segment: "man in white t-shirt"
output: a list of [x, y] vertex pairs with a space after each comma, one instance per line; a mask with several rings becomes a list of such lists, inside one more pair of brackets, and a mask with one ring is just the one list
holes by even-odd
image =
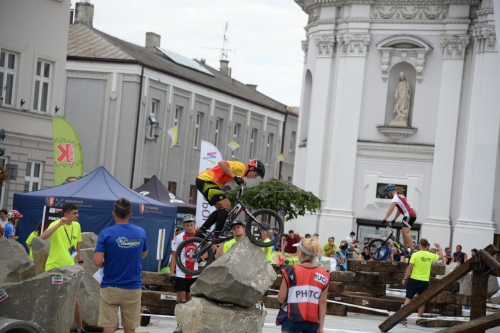
[[[170, 283], [174, 286], [174, 290], [177, 294], [177, 304], [189, 302], [192, 298], [190, 292], [191, 286], [197, 281], [197, 276], [188, 275], [179, 269], [176, 270], [176, 258], [175, 258], [178, 245], [184, 240], [195, 236], [195, 227], [196, 225], [194, 216], [190, 214], [186, 214], [183, 218], [183, 227], [185, 231], [182, 232], [175, 237], [172, 242], [172, 251], [170, 265]], [[192, 270], [198, 270], [198, 263], [190, 261], [186, 262], [185, 252], [190, 249], [186, 246], [183, 252], [181, 252], [181, 259], [185, 267]], [[182, 333], [182, 329], [178, 323], [176, 330], [172, 333]], [[193, 246], [196, 243], [191, 243]]]
[[0, 212], [0, 226], [4, 229], [7, 223], [8, 223], [7, 214], [8, 213], [6, 209], [1, 209]]

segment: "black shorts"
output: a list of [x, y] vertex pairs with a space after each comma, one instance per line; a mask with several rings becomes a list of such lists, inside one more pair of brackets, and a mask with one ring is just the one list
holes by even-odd
[[410, 300], [414, 298], [415, 295], [420, 295], [428, 289], [429, 283], [428, 281], [422, 281], [409, 278], [407, 282], [406, 293], [406, 298], [410, 299]]
[[416, 221], [416, 217], [410, 217], [404, 216], [402, 222], [403, 226], [401, 227], [407, 227], [411, 229], [411, 227], [414, 223]]
[[225, 193], [219, 187], [216, 183], [208, 181], [200, 180], [202, 179], [197, 178], [195, 183], [197, 188], [202, 194], [209, 203], [212, 207], [213, 206], [218, 202], [223, 200], [226, 199]]
[[174, 288], [174, 291], [182, 292], [186, 292], [190, 293], [191, 286], [196, 282], [197, 278], [184, 278], [176, 277]]

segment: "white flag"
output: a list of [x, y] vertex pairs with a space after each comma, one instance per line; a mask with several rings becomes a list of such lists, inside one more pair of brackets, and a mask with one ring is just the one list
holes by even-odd
[[240, 145], [233, 139], [227, 146], [233, 151], [240, 147]]

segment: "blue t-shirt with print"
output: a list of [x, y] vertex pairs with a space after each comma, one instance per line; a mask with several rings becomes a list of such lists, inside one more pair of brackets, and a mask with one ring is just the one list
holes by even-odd
[[11, 235], [14, 235], [14, 230], [13, 225], [9, 222], [5, 225], [4, 232], [4, 236], [7, 240]]
[[[393, 247], [387, 247], [388, 251], [386, 252], [388, 252], [387, 257], [383, 260], [385, 261], [389, 261], [391, 260], [392, 248]], [[385, 255], [386, 249], [385, 245], [384, 247], [382, 247], [379, 253], [379, 256], [377, 257], [381, 258]]]
[[131, 224], [117, 224], [103, 230], [99, 235], [95, 251], [104, 253], [104, 276], [101, 283], [101, 288], [109, 287], [113, 287], [125, 289], [142, 289], [142, 261], [141, 256], [143, 252], [148, 250], [146, 234], [143, 229]]

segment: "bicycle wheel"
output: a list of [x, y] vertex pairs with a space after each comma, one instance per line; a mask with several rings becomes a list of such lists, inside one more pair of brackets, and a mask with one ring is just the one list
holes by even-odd
[[372, 259], [376, 261], [382, 261], [386, 259], [389, 253], [389, 249], [386, 241], [382, 239], [372, 239], [374, 240], [370, 241], [368, 246], [369, 250], [369, 254]]
[[[273, 211], [268, 209], [261, 209], [252, 213], [252, 216], [247, 216], [246, 229], [246, 235], [252, 243], [260, 247], [268, 247], [273, 245], [282, 240], [284, 232], [284, 224], [280, 215]], [[268, 233], [270, 241], [265, 243], [260, 234], [265, 231]]]
[[214, 254], [212, 248], [212, 242], [203, 240], [202, 238], [192, 237], [183, 241], [178, 245], [175, 256], [177, 267], [186, 274], [193, 275], [198, 275], [209, 265], [214, 261]]

